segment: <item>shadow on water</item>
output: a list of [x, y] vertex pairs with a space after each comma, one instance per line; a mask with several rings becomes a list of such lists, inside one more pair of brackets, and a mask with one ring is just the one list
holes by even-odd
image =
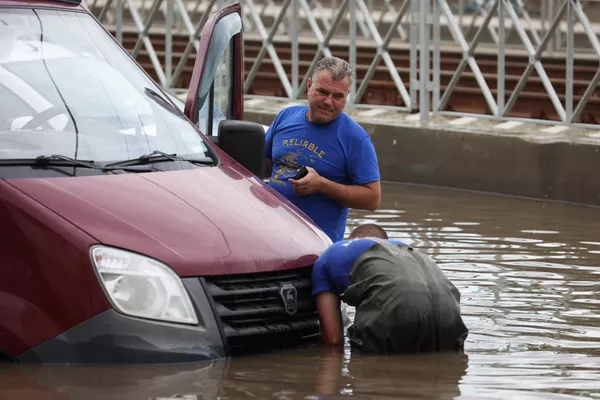
[[438, 188], [386, 183], [383, 187], [384, 198], [377, 212], [351, 211], [349, 229], [361, 222], [378, 222], [387, 229], [391, 237], [405, 241], [434, 259], [460, 291], [462, 312], [470, 333], [465, 344], [465, 354], [437, 354], [418, 356], [372, 356], [349, 353], [331, 354], [314, 347], [185, 366], [13, 366], [0, 369], [0, 399], [61, 399], [65, 398], [158, 399], [174, 398], [195, 399], [334, 399], [349, 396], [358, 399], [565, 399], [600, 398], [600, 208], [531, 200]]

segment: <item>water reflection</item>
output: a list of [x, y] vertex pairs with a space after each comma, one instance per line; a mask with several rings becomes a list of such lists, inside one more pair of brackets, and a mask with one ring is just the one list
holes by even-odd
[[600, 398], [600, 283], [600, 208], [552, 203], [409, 185], [385, 184], [381, 208], [376, 212], [352, 212], [348, 229], [361, 222], [378, 222], [386, 227], [392, 238], [403, 240], [429, 254], [440, 266], [461, 292], [464, 320], [470, 330], [463, 355], [449, 354], [383, 357], [344, 353], [328, 353], [314, 347], [198, 365], [130, 367], [16, 367], [0, 370], [0, 398], [35, 398], [46, 399], [81, 398], [146, 399], [150, 398], [229, 399], [333, 399], [351, 396], [356, 399], [563, 399]]
[[453, 354], [410, 356], [353, 356], [343, 353], [312, 348], [253, 357], [222, 360], [204, 364], [184, 366], [164, 366], [106, 367], [102, 366], [80, 367], [57, 366], [53, 367], [18, 367], [8, 368], [0, 372], [1, 398], [26, 398], [49, 399], [84, 398], [88, 400], [99, 398], [124, 399], [164, 399], [171, 398], [200, 399], [275, 398], [336, 399], [343, 395], [351, 395], [357, 399], [379, 397], [387, 397], [411, 399], [447, 399], [460, 395], [459, 385], [468, 368], [468, 356], [464, 354]]

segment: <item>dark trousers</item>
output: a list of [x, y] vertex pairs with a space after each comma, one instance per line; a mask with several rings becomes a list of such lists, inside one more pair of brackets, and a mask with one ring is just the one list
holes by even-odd
[[343, 296], [343, 301], [356, 308], [354, 323], [347, 330], [353, 348], [361, 351], [375, 353], [415, 353], [441, 351], [462, 351], [468, 330], [462, 320], [460, 308], [460, 293], [444, 274], [442, 270], [426, 255], [409, 247], [386, 243], [377, 243], [358, 258], [352, 267], [350, 275], [350, 285]]

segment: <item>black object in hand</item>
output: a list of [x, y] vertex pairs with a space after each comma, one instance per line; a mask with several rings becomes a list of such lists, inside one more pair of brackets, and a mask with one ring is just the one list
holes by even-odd
[[298, 171], [294, 179], [297, 180], [298, 180], [302, 178], [308, 174], [308, 171], [306, 167], [304, 166], [302, 166]]

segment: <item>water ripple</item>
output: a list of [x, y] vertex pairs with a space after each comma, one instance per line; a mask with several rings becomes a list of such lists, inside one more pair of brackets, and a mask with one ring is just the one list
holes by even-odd
[[[600, 397], [600, 284], [597, 279], [600, 272], [600, 223], [588, 225], [588, 221], [600, 221], [600, 209], [562, 204], [541, 203], [536, 201], [511, 199], [511, 209], [493, 206], [510, 200], [505, 197], [479, 195], [476, 200], [461, 193], [428, 188], [414, 188], [396, 192], [388, 187], [395, 204], [403, 204], [402, 221], [386, 217], [379, 220], [392, 237], [397, 237], [432, 257], [461, 292], [461, 308], [470, 333], [466, 350], [469, 355], [469, 369], [460, 383], [462, 398], [533, 398], [562, 399]], [[354, 212], [349, 222], [350, 228], [360, 222], [360, 212]], [[448, 229], [454, 226], [461, 230]]]

